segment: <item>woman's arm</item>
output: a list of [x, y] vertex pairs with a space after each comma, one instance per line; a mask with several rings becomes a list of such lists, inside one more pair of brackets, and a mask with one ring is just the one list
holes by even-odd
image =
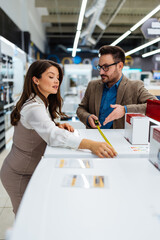
[[113, 147], [108, 144], [109, 143], [103, 142], [98, 142], [87, 139], [82, 139], [82, 140], [79, 146], [79, 149], [87, 149], [91, 150], [94, 154], [101, 158], [110, 158], [110, 157], [112, 158], [117, 155], [117, 154]]
[[109, 145], [105, 142], [98, 142], [87, 139], [82, 139], [82, 137], [78, 137], [76, 136], [71, 132], [64, 129], [65, 126], [71, 128], [72, 131], [72, 127], [68, 124], [67, 125], [63, 125], [63, 129], [59, 127], [58, 128], [48, 115], [44, 106], [40, 104], [32, 104], [34, 105], [28, 107], [26, 106], [22, 112], [22, 116], [23, 116], [21, 120], [23, 125], [28, 128], [28, 127], [35, 130], [47, 143], [50, 146], [59, 147], [63, 147], [75, 149], [88, 149], [90, 150], [99, 157], [103, 158], [106, 157], [112, 157], [116, 156], [116, 153], [114, 149]]

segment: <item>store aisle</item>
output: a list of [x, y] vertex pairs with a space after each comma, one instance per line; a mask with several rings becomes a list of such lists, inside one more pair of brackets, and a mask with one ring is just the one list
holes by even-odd
[[[5, 239], [5, 235], [6, 231], [7, 230], [12, 227], [14, 220], [14, 214], [12, 210], [12, 206], [9, 197], [2, 184], [0, 180], [0, 240]], [[1, 167], [3, 162], [6, 156], [10, 150], [12, 141], [10, 140], [6, 147], [6, 149], [1, 153], [0, 154], [0, 169]]]

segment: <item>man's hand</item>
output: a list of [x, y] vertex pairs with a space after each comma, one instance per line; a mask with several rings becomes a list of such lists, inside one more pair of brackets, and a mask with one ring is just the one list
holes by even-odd
[[108, 115], [108, 116], [103, 123], [103, 125], [106, 125], [107, 123], [112, 121], [116, 119], [122, 118], [125, 114], [125, 110], [124, 106], [122, 106], [118, 104], [112, 105], [111, 103], [110, 107], [115, 109]]
[[[97, 128], [95, 124], [95, 120], [98, 120], [98, 117], [92, 114], [88, 117], [88, 122], [91, 127], [95, 129], [96, 128]], [[101, 126], [100, 122], [99, 125]]]
[[67, 123], [62, 123], [64, 124], [59, 124], [58, 127], [64, 129], [65, 129], [71, 132], [74, 132], [74, 128], [70, 125]]

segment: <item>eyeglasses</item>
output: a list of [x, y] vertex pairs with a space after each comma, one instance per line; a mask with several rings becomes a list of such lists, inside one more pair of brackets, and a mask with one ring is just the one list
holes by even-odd
[[109, 65], [105, 65], [105, 64], [101, 66], [99, 65], [97, 65], [97, 68], [99, 72], [101, 68], [106, 72], [109, 70], [109, 67], [115, 65], [119, 63], [119, 61], [114, 63], [113, 63]]

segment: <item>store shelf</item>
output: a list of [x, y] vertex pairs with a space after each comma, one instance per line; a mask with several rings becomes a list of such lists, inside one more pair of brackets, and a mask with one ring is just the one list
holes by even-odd
[[1, 109], [0, 112], [0, 153], [5, 147], [5, 121], [4, 114], [4, 110]]
[[2, 79], [2, 82], [14, 82], [14, 80], [13, 79], [5, 78], [7, 79]]
[[14, 102], [9, 104], [4, 105], [4, 109], [10, 108], [10, 107], [14, 106], [15, 103]]

